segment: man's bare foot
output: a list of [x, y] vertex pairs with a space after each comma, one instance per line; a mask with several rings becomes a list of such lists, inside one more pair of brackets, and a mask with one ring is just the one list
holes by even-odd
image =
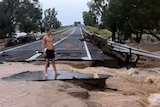
[[48, 77], [48, 75], [49, 74], [45, 73], [45, 77]]
[[60, 75], [57, 71], [55, 74], [56, 75]]

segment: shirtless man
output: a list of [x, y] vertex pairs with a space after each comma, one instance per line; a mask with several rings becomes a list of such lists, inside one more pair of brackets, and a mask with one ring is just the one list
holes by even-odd
[[[55, 53], [54, 55], [55, 50], [55, 46], [53, 44], [53, 39], [51, 34], [51, 32], [52, 34], [51, 29], [47, 28], [46, 30], [46, 34], [43, 38], [42, 43], [42, 50], [43, 54], [45, 57], [45, 76], [48, 77], [48, 70], [49, 60], [53, 61], [52, 62], [52, 65], [55, 72], [55, 75], [58, 75], [59, 73], [57, 71], [55, 63]], [[45, 47], [45, 45], [47, 49], [46, 51], [44, 47]]]

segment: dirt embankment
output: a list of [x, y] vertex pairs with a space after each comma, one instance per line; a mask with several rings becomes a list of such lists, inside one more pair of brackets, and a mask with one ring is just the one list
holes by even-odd
[[[146, 43], [138, 43], [140, 44], [135, 43], [129, 45], [139, 49], [145, 50], [150, 52], [154, 52], [155, 53], [160, 54], [160, 42], [152, 43], [148, 42], [150, 43], [144, 42]], [[160, 67], [160, 62], [159, 64], [160, 60], [159, 59], [155, 59], [141, 56], [139, 61], [138, 62], [137, 67], [142, 68], [151, 68]]]

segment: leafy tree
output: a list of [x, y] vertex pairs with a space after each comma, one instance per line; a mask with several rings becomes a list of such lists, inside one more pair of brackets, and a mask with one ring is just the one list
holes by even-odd
[[14, 14], [15, 12], [14, 8], [15, 9], [17, 4], [17, 0], [6, 0], [1, 2], [0, 3], [0, 17], [1, 15], [0, 20], [0, 38], [5, 38], [7, 34], [8, 36], [12, 35], [12, 32], [14, 32], [15, 22]]
[[42, 16], [42, 10], [39, 4], [38, 0], [2, 0], [4, 1], [0, 2], [0, 34], [0, 38], [5, 38], [7, 34], [8, 35], [11, 36], [15, 31], [15, 26], [18, 25], [20, 26], [20, 30], [26, 32], [35, 31], [39, 29], [39, 21], [41, 20]]
[[159, 7], [160, 1], [158, 0], [91, 0], [93, 1], [89, 2], [89, 6], [90, 10], [91, 10], [102, 20], [99, 20], [102, 26], [111, 30], [112, 31], [112, 35], [113, 41], [115, 38], [115, 34], [117, 33], [119, 38], [121, 38], [126, 39], [131, 37], [131, 34], [136, 34], [137, 36], [137, 42], [140, 42], [142, 34], [145, 33], [150, 34], [157, 38], [159, 41], [160, 39], [160, 37], [156, 35], [159, 34], [160, 34], [160, 5]]
[[[160, 5], [159, 7], [160, 2], [159, 0], [155, 0], [149, 1], [151, 0], [146, 0], [145, 2], [142, 0], [137, 0], [133, 2], [134, 8], [135, 9], [131, 10], [130, 18], [129, 23], [131, 27], [134, 32], [140, 35], [144, 33], [153, 35], [155, 37], [159, 40], [160, 40], [160, 37], [156, 35], [159, 34], [160, 34], [160, 23], [159, 25], [160, 19]], [[139, 42], [140, 41], [137, 37], [137, 41]]]
[[111, 12], [108, 11], [109, 7], [108, 9], [109, 5], [109, 0], [92, 0], [92, 1], [88, 3], [88, 8], [89, 6], [90, 11], [92, 11], [92, 12], [97, 19], [100, 19], [98, 20], [101, 27], [104, 28], [110, 28], [108, 29], [112, 31], [112, 39], [115, 40], [116, 26], [116, 17], [115, 17], [116, 15], [111, 13]]
[[31, 3], [29, 0], [25, 0], [19, 3], [19, 5], [17, 12], [16, 10], [17, 19], [17, 23], [18, 23], [20, 27], [20, 31], [27, 32], [27, 33], [33, 31], [38, 31], [40, 28], [40, 21], [42, 17], [42, 10], [39, 4], [38, 0], [33, 0]]
[[44, 12], [45, 17], [44, 18], [42, 22], [43, 26], [43, 27], [47, 28], [45, 27], [53, 28], [57, 28], [61, 26], [61, 22], [57, 20], [59, 19], [56, 18], [57, 14], [57, 10], [56, 12], [55, 8], [51, 8], [53, 9], [50, 8], [48, 10], [47, 8]]
[[83, 11], [83, 16], [84, 24], [90, 26], [96, 26], [98, 24], [97, 21], [96, 17], [90, 10], [89, 12], [85, 11], [84, 13]]

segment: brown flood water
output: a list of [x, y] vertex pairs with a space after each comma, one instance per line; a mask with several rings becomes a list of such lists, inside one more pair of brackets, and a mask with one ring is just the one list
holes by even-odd
[[[88, 67], [79, 69], [69, 65], [65, 64], [57, 64], [57, 69], [60, 70], [72, 71], [73, 72], [91, 73], [106, 74], [114, 76], [106, 80], [107, 87], [119, 89], [117, 91], [110, 90], [108, 89], [103, 90], [105, 91], [97, 90], [88, 91], [90, 96], [87, 100], [96, 102], [102, 105], [102, 107], [159, 107], [160, 105], [160, 67], [147, 69], [140, 69], [134, 68], [128, 70], [124, 68], [122, 69], [114, 69], [103, 67]], [[71, 98], [73, 97], [64, 92], [60, 91], [62, 87], [80, 87], [78, 86], [74, 86], [73, 84], [60, 81], [37, 82], [28, 82], [24, 81], [10, 82], [5, 81], [1, 79], [0, 82], [0, 107], [53, 107], [50, 105], [52, 105], [56, 102], [66, 98]], [[24, 63], [15, 63], [11, 62], [13, 63], [5, 63], [0, 65], [0, 78], [4, 77], [8, 77], [8, 76], [26, 71], [41, 71], [45, 68], [42, 64]], [[49, 70], [52, 70], [52, 67], [50, 67]]]

